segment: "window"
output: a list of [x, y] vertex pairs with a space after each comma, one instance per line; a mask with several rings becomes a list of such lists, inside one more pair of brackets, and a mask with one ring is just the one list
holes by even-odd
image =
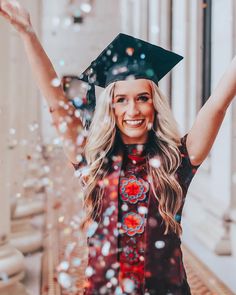
[[202, 106], [206, 102], [209, 97], [211, 93], [211, 29], [212, 7], [212, 0], [202, 0], [203, 14], [203, 30], [202, 51], [203, 49], [202, 56]]

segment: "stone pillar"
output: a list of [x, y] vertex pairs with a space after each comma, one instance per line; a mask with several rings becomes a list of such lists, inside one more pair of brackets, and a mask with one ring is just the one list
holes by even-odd
[[172, 71], [172, 109], [175, 117], [179, 124], [181, 130], [185, 129], [187, 125], [187, 121], [188, 105], [189, 103], [187, 95], [188, 71], [188, 59], [187, 54], [188, 54], [187, 33], [188, 27], [187, 29], [186, 21], [188, 10], [187, 12], [188, 4], [187, 6], [188, 1], [184, 0], [173, 0], [172, 3], [172, 50], [180, 55], [184, 56], [184, 60], [181, 61]]

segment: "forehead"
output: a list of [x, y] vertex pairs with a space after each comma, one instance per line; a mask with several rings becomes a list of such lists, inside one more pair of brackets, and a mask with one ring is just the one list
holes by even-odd
[[114, 95], [123, 94], [121, 95], [128, 94], [126, 95], [131, 94], [147, 92], [150, 94], [151, 94], [151, 83], [149, 80], [145, 79], [135, 79], [133, 80], [129, 80], [119, 81], [115, 82]]

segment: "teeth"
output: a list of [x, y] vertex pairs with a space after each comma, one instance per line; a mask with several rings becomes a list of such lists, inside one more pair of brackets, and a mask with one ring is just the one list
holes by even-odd
[[143, 120], [131, 120], [133, 121], [129, 120], [126, 120], [125, 122], [131, 125], [136, 125], [141, 124]]

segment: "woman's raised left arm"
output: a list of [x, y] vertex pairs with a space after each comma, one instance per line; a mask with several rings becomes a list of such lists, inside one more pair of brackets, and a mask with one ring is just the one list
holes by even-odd
[[209, 98], [203, 106], [199, 111], [192, 127], [189, 131], [186, 141], [186, 147], [190, 156], [191, 163], [194, 165], [198, 165], [202, 163], [209, 153], [217, 135], [226, 113], [228, 107], [236, 94], [236, 55], [221, 78], [216, 87]]

